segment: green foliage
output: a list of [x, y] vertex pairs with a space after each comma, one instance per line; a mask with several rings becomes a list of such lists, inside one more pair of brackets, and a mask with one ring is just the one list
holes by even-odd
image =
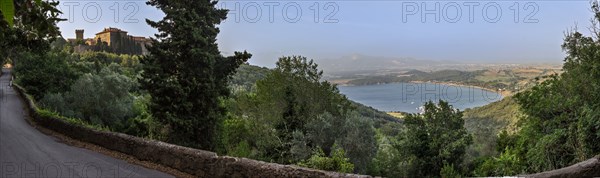
[[[60, 51], [64, 49], [64, 48], [67, 44], [68, 43], [64, 38], [60, 37], [58, 38], [54, 41], [50, 43], [51, 49], [58, 51]], [[64, 51], [67, 52], [69, 51]]]
[[152, 116], [148, 108], [148, 105], [150, 101], [150, 95], [142, 95], [140, 96], [134, 96], [133, 107], [132, 109], [135, 117], [128, 117], [121, 132], [142, 137], [146, 137], [151, 139], [160, 140], [164, 139], [165, 133], [162, 132], [162, 125], [155, 120]]
[[147, 20], [148, 24], [159, 31], [148, 50], [150, 54], [144, 57], [142, 61], [144, 65], [142, 76], [141, 85], [151, 96], [150, 110], [154, 118], [167, 128], [168, 135], [166, 141], [177, 144], [209, 150], [214, 150], [217, 144], [217, 135], [219, 126], [225, 116], [226, 112], [221, 100], [229, 96], [229, 89], [227, 85], [231, 77], [239, 66], [252, 56], [248, 53], [235, 52], [235, 56], [223, 57], [217, 47], [216, 38], [219, 30], [216, 26], [226, 18], [227, 10], [215, 8], [217, 1], [192, 1], [188, 2], [159, 0], [152, 0], [147, 3], [165, 12], [166, 16], [158, 22]]
[[[522, 167], [503, 166], [500, 162], [488, 163], [504, 170], [498, 171], [486, 171], [499, 175], [505, 175], [517, 172], [538, 172], [565, 167], [590, 158], [600, 153], [600, 136], [598, 132], [600, 125], [598, 121], [600, 106], [600, 82], [596, 79], [600, 78], [599, 65], [600, 46], [598, 42], [598, 22], [600, 22], [600, 8], [595, 0], [592, 4], [592, 10], [595, 14], [592, 27], [595, 37], [587, 37], [576, 31], [567, 33], [562, 48], [567, 54], [561, 75], [553, 75], [543, 82], [526, 91], [517, 94], [515, 98], [525, 116], [521, 120], [521, 128], [515, 136], [507, 136], [503, 135], [499, 143], [500, 149], [507, 149], [512, 151], [501, 154], [499, 159], [509, 163], [519, 162]], [[484, 162], [482, 170], [486, 166]]]
[[[254, 93], [240, 92], [235, 94], [235, 99], [233, 98], [228, 99], [225, 103], [228, 107], [228, 110], [232, 112], [227, 118], [224, 123], [221, 132], [221, 141], [225, 150], [221, 150], [223, 154], [231, 155], [230, 150], [234, 150], [233, 146], [241, 143], [235, 141], [246, 141], [251, 148], [251, 153], [248, 158], [274, 162], [273, 158], [269, 156], [277, 153], [276, 146], [282, 144], [281, 140], [276, 136], [276, 132], [270, 123], [264, 117], [260, 117], [261, 114], [270, 113], [263, 110], [259, 110], [256, 106], [256, 96]], [[252, 128], [252, 132], [244, 132], [245, 129], [234, 130], [229, 128]], [[236, 121], [227, 121], [232, 119]]]
[[[95, 45], [91, 46], [91, 50], [98, 52], [111, 52], [113, 51], [111, 47], [112, 46], [109, 46], [107, 42], [103, 41], [100, 39], [96, 39]], [[80, 44], [84, 42], [82, 41], [80, 42], [76, 42], [76, 44], [80, 43]]]
[[230, 156], [241, 157], [250, 157], [253, 153], [253, 151], [251, 147], [248, 142], [244, 140], [240, 142], [235, 145], [232, 145], [233, 147], [227, 150], [227, 151]]
[[508, 96], [499, 101], [494, 102], [480, 107], [466, 109], [463, 114], [463, 118], [465, 119], [465, 124], [467, 128], [470, 132], [479, 127], [488, 127], [496, 133], [502, 131], [503, 129], [512, 132], [516, 131], [516, 126], [519, 121], [519, 119], [522, 115], [518, 104], [513, 96]]
[[[230, 87], [235, 95], [244, 95], [249, 92], [255, 92], [256, 88], [256, 83], [260, 80], [265, 79], [271, 71], [271, 69], [251, 65], [247, 64], [242, 64], [237, 71], [230, 82]], [[359, 114], [365, 117], [371, 118], [374, 122], [374, 126], [378, 128], [390, 122], [394, 122], [394, 123], [398, 124], [402, 121], [386, 113], [353, 101], [347, 100], [351, 103], [351, 107], [355, 109]], [[232, 107], [228, 109], [237, 109], [236, 107]], [[237, 104], [240, 103], [238, 98]]]
[[363, 174], [367, 172], [367, 167], [370, 165], [373, 158], [377, 152], [377, 141], [375, 137], [376, 133], [371, 120], [363, 117], [356, 113], [352, 113], [347, 116], [346, 122], [343, 128], [345, 128], [345, 136], [338, 141], [343, 149], [346, 150], [346, 154], [350, 160], [356, 167], [355, 172]]
[[354, 170], [354, 166], [345, 155], [345, 151], [342, 149], [337, 149], [333, 150], [331, 157], [327, 157], [321, 149], [317, 149], [313, 155], [305, 162], [298, 163], [299, 166], [318, 169], [330, 171], [333, 171], [345, 173], [350, 173]]
[[291, 147], [289, 151], [290, 156], [289, 160], [291, 161], [289, 162], [297, 162], [310, 156], [312, 150], [309, 144], [310, 140], [306, 137], [302, 131], [298, 130], [297, 130], [292, 133], [292, 138], [289, 144]]
[[491, 176], [512, 175], [517, 175], [522, 173], [525, 169], [524, 164], [518, 155], [516, 150], [512, 148], [507, 147], [505, 151], [496, 158], [489, 158], [484, 161], [482, 165], [477, 168], [474, 173], [477, 176]]
[[484, 106], [465, 110], [462, 117], [465, 119], [465, 127], [473, 137], [473, 144], [468, 147], [465, 162], [468, 164], [473, 163], [477, 158], [496, 156], [504, 151], [505, 145], [503, 146], [497, 145], [498, 141], [503, 139], [498, 139], [498, 135], [503, 132], [505, 137], [517, 131], [517, 125], [523, 114], [519, 110], [519, 106], [513, 97], [510, 96]]
[[307, 139], [314, 145], [323, 149], [327, 155], [330, 153], [332, 148], [336, 141], [340, 139], [340, 136], [346, 134], [348, 128], [346, 126], [346, 121], [348, 116], [344, 115], [338, 116], [334, 116], [326, 111], [325, 113], [318, 115], [316, 119], [308, 122], [306, 126]]
[[368, 106], [349, 100], [351, 104], [351, 107], [357, 112], [364, 117], [370, 118], [374, 121], [373, 125], [377, 128], [381, 127], [381, 126], [391, 122], [397, 124], [401, 123], [401, 120], [382, 111], [376, 110], [375, 108]]
[[[291, 143], [293, 132], [300, 131], [306, 136], [307, 124], [318, 118], [322, 114], [326, 112], [334, 118], [342, 123], [345, 118], [343, 116], [350, 107], [349, 103], [345, 97], [341, 95], [335, 86], [326, 81], [320, 81], [323, 72], [317, 69], [317, 65], [312, 60], [308, 61], [305, 57], [297, 56], [280, 58], [275, 69], [264, 79], [257, 82], [256, 97], [254, 103], [254, 110], [271, 111], [266, 113], [249, 113], [256, 115], [252, 117], [262, 117], [271, 126], [276, 130], [277, 136], [283, 142], [274, 146], [276, 150], [281, 150], [284, 152], [274, 152], [269, 156], [281, 162], [293, 164], [294, 160], [289, 160]], [[330, 140], [323, 141], [322, 145], [326, 155], [330, 154], [331, 147], [334, 143]]]
[[266, 101], [260, 104], [267, 106], [265, 108], [272, 108], [276, 114], [274, 119], [277, 123], [275, 128], [281, 131], [281, 136], [284, 137], [295, 130], [303, 130], [305, 125], [320, 114], [324, 112], [329, 112], [332, 116], [337, 117], [342, 115], [349, 108], [349, 104], [344, 96], [340, 94], [335, 86], [326, 81], [320, 81], [323, 72], [317, 69], [317, 65], [312, 60], [308, 61], [305, 57], [296, 56], [280, 58], [275, 69], [264, 80], [260, 80], [257, 84], [257, 96], [260, 101]]
[[[237, 155], [241, 152], [251, 158], [287, 164], [296, 164], [311, 157], [315, 150], [322, 150], [324, 157], [331, 158], [335, 145], [344, 150], [349, 162], [356, 166], [350, 172], [361, 173], [366, 173], [367, 169], [372, 163], [373, 158], [377, 152], [377, 144], [373, 120], [383, 125], [387, 122], [380, 117], [379, 111], [357, 104], [352, 103], [339, 93], [336, 86], [321, 80], [322, 72], [318, 70], [317, 64], [301, 56], [281, 57], [276, 68], [268, 71], [264, 78], [257, 81], [254, 89], [235, 92], [234, 98], [225, 101], [232, 115], [224, 122], [221, 136], [227, 155]], [[364, 113], [355, 112], [355, 106], [362, 107]], [[252, 70], [263, 71], [259, 68], [249, 68]], [[241, 67], [241, 71], [249, 69]], [[250, 73], [246, 71], [240, 73]]]
[[[22, 84], [26, 90], [39, 100], [42, 107], [49, 111], [61, 113], [59, 118], [71, 123], [93, 128], [104, 128], [137, 136], [158, 139], [162, 139], [165, 135], [161, 125], [154, 120], [148, 110], [149, 96], [143, 96], [142, 91], [137, 90], [137, 83], [135, 79], [139, 75], [138, 63], [116, 64], [126, 60], [137, 61], [137, 56], [121, 55], [102, 53], [68, 54], [63, 51], [54, 50], [48, 53], [39, 54], [26, 52], [22, 52], [15, 69], [17, 83]], [[99, 60], [104, 58], [108, 60]]]
[[443, 178], [458, 178], [462, 177], [460, 172], [456, 170], [454, 166], [450, 164], [444, 164], [440, 172], [440, 176]]
[[254, 90], [256, 82], [263, 79], [267, 76], [270, 71], [268, 68], [255, 66], [253, 65], [246, 64], [242, 64], [237, 71], [233, 76], [230, 82], [230, 85], [234, 92], [237, 90], [252, 91]]
[[126, 118], [134, 116], [132, 109], [133, 103], [133, 97], [128, 93], [135, 84], [135, 82], [127, 77], [105, 67], [99, 74], [85, 74], [78, 79], [71, 87], [70, 91], [62, 93], [55, 93], [46, 95], [41, 101], [42, 105], [47, 108], [57, 111], [63, 115], [70, 117], [80, 118], [87, 122], [94, 124], [108, 126], [111, 128], [119, 130], [124, 126]]
[[37, 100], [41, 99], [46, 93], [55, 93], [69, 90], [70, 85], [78, 78], [75, 72], [70, 68], [65, 59], [69, 57], [67, 54], [60, 52], [52, 52], [40, 55], [35, 53], [22, 52], [19, 58], [16, 62], [15, 67], [16, 82], [23, 86], [28, 92], [30, 94]]
[[89, 128], [96, 130], [105, 131], [109, 131], [109, 128], [94, 124], [89, 123], [76, 118], [66, 117], [59, 115], [58, 113], [43, 109], [37, 109], [36, 111], [39, 116], [43, 118], [50, 118], [59, 119], [67, 122], [74, 125], [77, 125]]
[[464, 127], [464, 121], [462, 118], [462, 112], [454, 109], [446, 102], [440, 100], [438, 106], [430, 101], [425, 104], [425, 110], [424, 114], [411, 114], [406, 117], [405, 122], [406, 130], [400, 135], [399, 142], [396, 146], [398, 150], [404, 158], [410, 158], [404, 161], [408, 164], [407, 174], [411, 176], [421, 177], [425, 176], [429, 177], [434, 176], [438, 176], [445, 163], [457, 166], [461, 165], [467, 146], [472, 143], [472, 138]]
[[89, 123], [77, 118], [65, 117], [55, 112], [45, 109], [37, 107], [35, 103], [35, 99], [29, 94], [28, 93], [26, 89], [25, 89], [21, 86], [17, 84], [14, 84], [14, 88], [15, 87], [19, 88], [25, 92], [24, 96], [27, 101], [28, 102], [32, 102], [33, 106], [34, 112], [36, 112], [38, 116], [43, 119], [49, 119], [51, 118], [65, 121], [71, 124], [77, 125], [97, 130], [105, 131], [109, 131], [109, 128], [98, 125], [92, 124]]
[[56, 25], [61, 19], [57, 18], [61, 12], [56, 8], [59, 2], [44, 1], [34, 5], [30, 0], [2, 0], [0, 3], [0, 9], [2, 18], [0, 20], [0, 44], [0, 54], [2, 62], [7, 59], [17, 59], [22, 52], [30, 52], [42, 56], [50, 49], [50, 42], [60, 36], [60, 31]]
[[375, 135], [375, 130], [372, 125], [372, 121], [359, 115], [358, 113], [354, 112], [347, 113], [341, 116], [336, 117], [326, 112], [307, 124], [307, 136], [306, 140], [313, 147], [326, 148], [330, 151], [336, 143], [342, 148], [346, 150], [346, 154], [350, 160], [356, 167], [355, 173], [356, 172], [365, 174], [367, 168], [377, 151], [377, 145]]
[[13, 0], [0, 0], [0, 12], [2, 12], [3, 19], [7, 22], [9, 26], [13, 26], [14, 20], [14, 5]]
[[139, 76], [142, 70], [142, 66], [140, 63], [140, 56], [123, 54], [118, 55], [113, 53], [101, 52], [85, 52], [81, 53], [73, 53], [69, 59], [70, 66], [79, 74], [92, 73], [99, 73], [103, 68], [108, 67], [112, 68], [117, 72], [127, 76], [134, 79], [140, 78]]
[[368, 168], [367, 173], [370, 175], [386, 177], [400, 177], [401, 175], [405, 175], [404, 172], [407, 168], [403, 162], [406, 158], [400, 156], [400, 153], [394, 146], [396, 143], [395, 135], [393, 136], [383, 133], [383, 129], [378, 129], [376, 133], [377, 145], [377, 152]]
[[231, 116], [223, 122], [223, 128], [220, 135], [221, 136], [221, 140], [225, 148], [226, 153], [231, 156], [242, 157], [249, 157], [254, 156], [251, 152], [251, 148], [247, 140], [251, 134], [249, 126], [247, 120], [233, 116]]

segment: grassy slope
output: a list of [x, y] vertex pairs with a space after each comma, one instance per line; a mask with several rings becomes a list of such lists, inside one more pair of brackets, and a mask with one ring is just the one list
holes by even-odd
[[474, 139], [474, 143], [467, 151], [468, 155], [467, 159], [473, 159], [474, 157], [485, 156], [491, 156], [497, 154], [496, 149], [495, 151], [497, 134], [503, 130], [506, 130], [512, 132], [516, 131], [516, 126], [518, 121], [521, 116], [518, 105], [512, 97], [506, 97], [503, 99], [484, 106], [465, 110], [463, 117], [465, 120], [465, 126], [469, 132], [473, 134]]

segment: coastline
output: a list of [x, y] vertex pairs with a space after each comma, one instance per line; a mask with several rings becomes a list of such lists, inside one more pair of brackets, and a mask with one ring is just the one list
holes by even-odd
[[512, 95], [512, 93], [506, 90], [502, 91], [498, 91], [494, 89], [482, 87], [481, 86], [469, 85], [452, 82], [441, 82], [423, 81], [411, 81], [406, 83], [424, 83], [437, 84], [453, 86], [466, 87], [470, 87], [488, 91], [496, 93], [498, 93], [503, 97], [507, 97]]
[[[509, 91], [505, 90], [501, 91], [497, 91], [496, 89], [489, 88], [478, 86], [472, 85], [468, 85], [455, 82], [447, 82], [427, 81], [422, 81], [414, 80], [416, 81], [400, 82], [378, 83], [376, 84], [367, 84], [370, 85], [379, 85], [386, 84], [405, 83], [423, 83], [436, 84], [453, 86], [466, 87], [470, 87], [488, 91], [500, 94], [503, 97], [508, 97], [513, 95], [513, 93]], [[339, 86], [368, 86], [366, 85], [354, 85], [346, 83], [333, 83]]]

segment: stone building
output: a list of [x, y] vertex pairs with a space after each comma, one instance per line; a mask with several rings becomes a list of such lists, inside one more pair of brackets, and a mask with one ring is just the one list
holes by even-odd
[[113, 28], [109, 27], [110, 28], [105, 28], [104, 30], [100, 32], [95, 34], [94, 41], [100, 41], [104, 42], [109, 46], [115, 46], [117, 42], [124, 38], [129, 38], [128, 34], [127, 36], [127, 31], [123, 31], [123, 30], [117, 28]]
[[109, 27], [102, 30], [102, 31], [95, 34], [94, 38], [90, 38], [84, 39], [84, 29], [79, 29], [75, 30], [76, 35], [76, 39], [68, 39], [68, 42], [74, 46], [75, 52], [81, 52], [90, 50], [94, 49], [93, 46], [97, 46], [99, 42], [100, 43], [104, 43], [106, 47], [115, 51], [121, 51], [126, 48], [132, 48], [134, 44], [140, 47], [135, 47], [135, 49], [139, 49], [139, 53], [144, 55], [149, 53], [147, 49], [146, 50], [146, 45], [151, 45], [151, 40], [145, 37], [128, 35], [128, 32], [117, 28]]
[[76, 39], [84, 40], [83, 39], [84, 30], [82, 29], [78, 29], [74, 31], [76, 31]]

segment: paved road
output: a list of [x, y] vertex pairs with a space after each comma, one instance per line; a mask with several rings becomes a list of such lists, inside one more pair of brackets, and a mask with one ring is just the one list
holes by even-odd
[[0, 80], [0, 177], [109, 177], [173, 177], [173, 176], [154, 170], [147, 169], [141, 166], [129, 164], [125, 161], [111, 157], [86, 149], [71, 146], [60, 143], [58, 139], [44, 134], [29, 125], [24, 119], [25, 112], [23, 102], [18, 96], [14, 90], [8, 86], [10, 75], [10, 71], [6, 69], [2, 69], [3, 74]]

